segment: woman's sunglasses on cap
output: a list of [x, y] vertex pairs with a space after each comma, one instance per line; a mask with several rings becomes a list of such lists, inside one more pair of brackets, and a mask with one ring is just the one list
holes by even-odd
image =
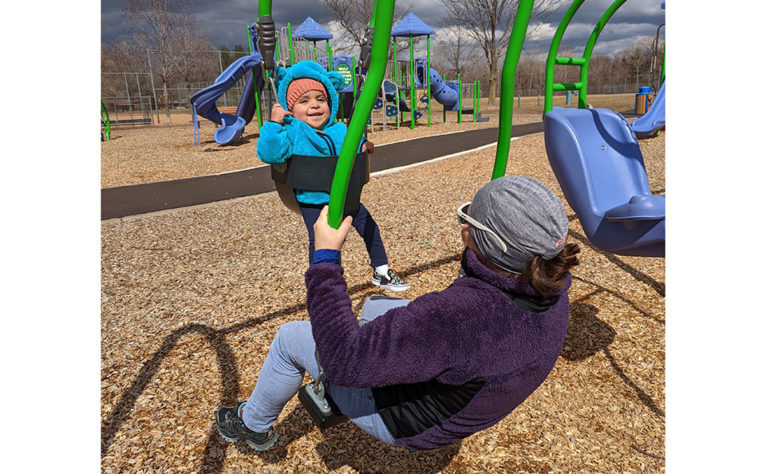
[[467, 223], [478, 229], [488, 233], [497, 241], [504, 252], [507, 252], [507, 246], [497, 234], [489, 228], [475, 220], [467, 214], [471, 202], [467, 202], [458, 207], [457, 212], [458, 221], [461, 226]]

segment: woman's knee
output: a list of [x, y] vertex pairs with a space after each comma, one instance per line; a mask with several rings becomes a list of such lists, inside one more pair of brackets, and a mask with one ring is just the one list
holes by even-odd
[[293, 365], [301, 369], [310, 369], [315, 358], [314, 354], [315, 348], [310, 322], [306, 321], [292, 321], [282, 325], [279, 329], [270, 347], [270, 353], [279, 360], [284, 361], [280, 363]]

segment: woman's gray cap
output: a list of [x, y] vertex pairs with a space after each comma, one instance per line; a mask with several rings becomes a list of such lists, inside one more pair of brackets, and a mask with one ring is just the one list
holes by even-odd
[[549, 261], [562, 251], [568, 230], [568, 220], [561, 202], [545, 185], [534, 179], [522, 176], [506, 176], [491, 181], [479, 189], [470, 205], [468, 215], [493, 230], [506, 244], [507, 250], [503, 251], [499, 243], [488, 233], [471, 225], [470, 230], [471, 235], [481, 253], [501, 269], [520, 274], [534, 255], [538, 255]]

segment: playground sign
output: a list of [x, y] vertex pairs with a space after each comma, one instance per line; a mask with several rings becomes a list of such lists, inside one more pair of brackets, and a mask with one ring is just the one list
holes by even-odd
[[335, 70], [342, 75], [344, 79], [344, 83], [343, 87], [344, 89], [352, 84], [352, 74], [351, 67], [347, 64], [338, 64]]

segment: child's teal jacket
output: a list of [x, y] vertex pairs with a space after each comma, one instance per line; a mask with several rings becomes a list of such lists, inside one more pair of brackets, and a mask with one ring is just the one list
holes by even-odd
[[[278, 84], [278, 100], [284, 109], [288, 111], [286, 97], [287, 89], [291, 81], [298, 78], [310, 78], [321, 82], [326, 87], [331, 119], [317, 130], [302, 121], [289, 116], [284, 117], [284, 124], [270, 121], [263, 123], [257, 145], [257, 157], [265, 163], [272, 164], [282, 163], [294, 155], [315, 156], [338, 156], [348, 129], [344, 122], [334, 122], [339, 107], [337, 91], [344, 85], [344, 78], [338, 73], [325, 71], [318, 63], [311, 61], [302, 61], [286, 69], [278, 67], [276, 73]], [[296, 199], [299, 203], [310, 204], [328, 204], [330, 195], [325, 192], [296, 190]], [[360, 148], [366, 139], [362, 137], [357, 152]]]

